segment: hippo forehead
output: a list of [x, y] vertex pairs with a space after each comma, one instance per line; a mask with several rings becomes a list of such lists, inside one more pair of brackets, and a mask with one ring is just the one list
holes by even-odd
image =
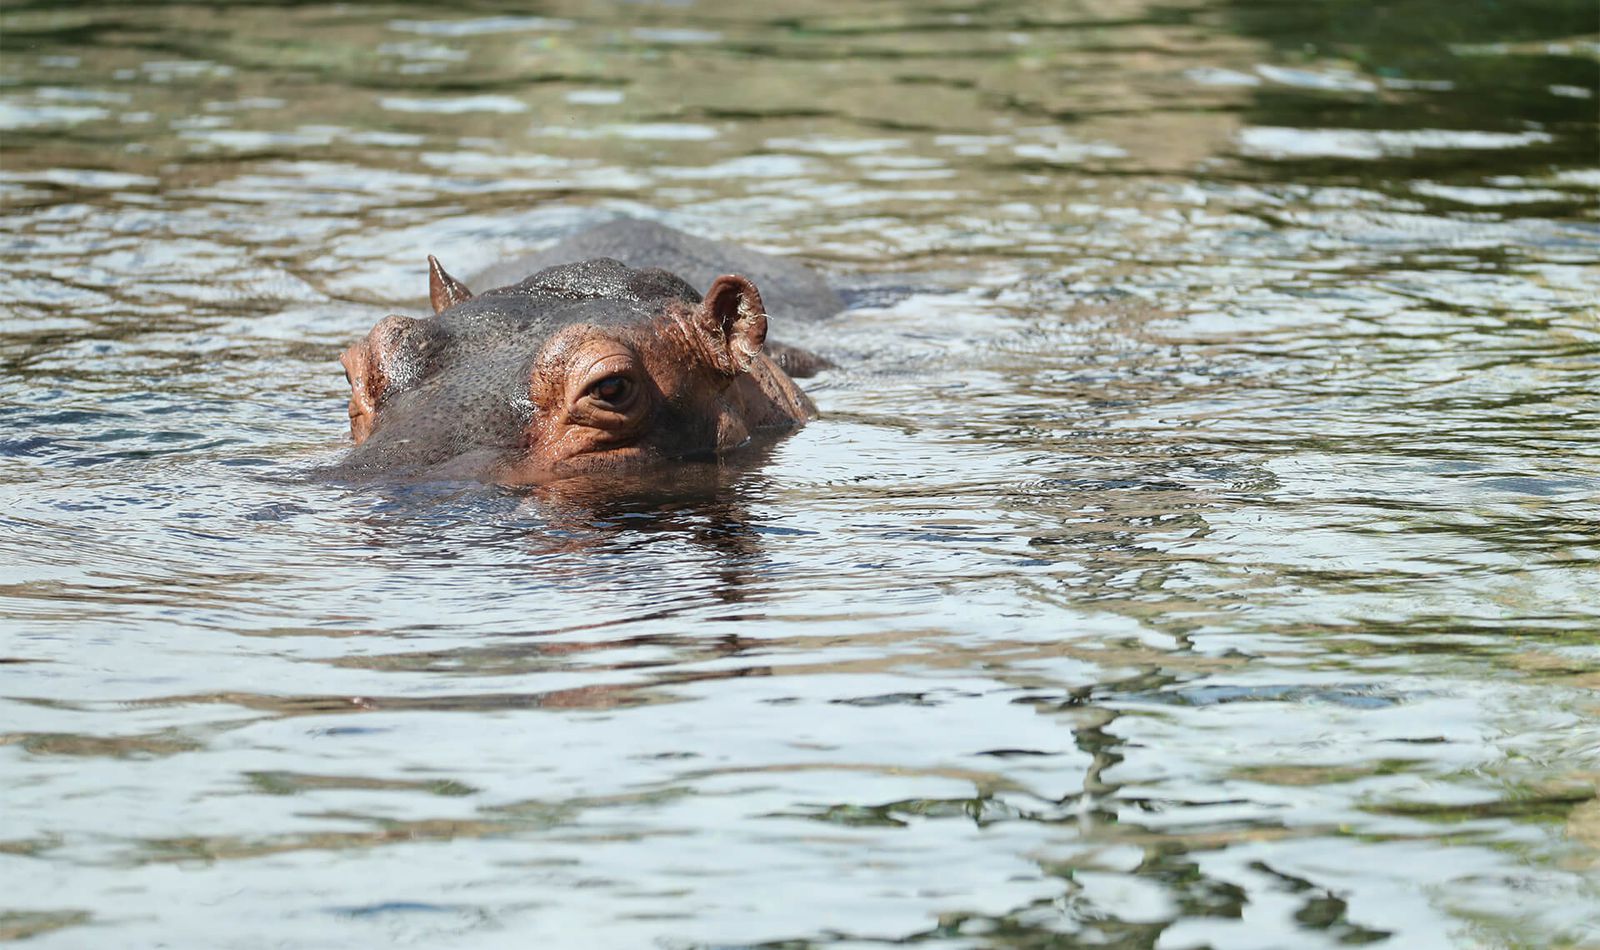
[[673, 274], [657, 269], [634, 270], [615, 260], [602, 258], [549, 268], [528, 277], [516, 284], [488, 290], [442, 312], [436, 319], [439, 330], [448, 335], [463, 338], [503, 335], [523, 336], [549, 334], [565, 326], [585, 323], [600, 327], [618, 327], [645, 322], [673, 301], [691, 305], [700, 302], [701, 296], [694, 288]]

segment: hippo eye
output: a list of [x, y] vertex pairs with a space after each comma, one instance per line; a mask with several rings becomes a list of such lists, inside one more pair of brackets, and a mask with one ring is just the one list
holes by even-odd
[[625, 376], [619, 375], [612, 375], [598, 381], [589, 387], [588, 395], [615, 406], [627, 401], [629, 395], [632, 391], [633, 384], [631, 380]]

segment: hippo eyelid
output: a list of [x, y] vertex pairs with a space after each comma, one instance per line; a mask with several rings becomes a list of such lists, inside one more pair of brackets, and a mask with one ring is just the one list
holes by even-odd
[[[645, 418], [648, 401], [643, 370], [637, 355], [623, 345], [590, 346], [569, 364], [566, 422], [589, 429], [609, 432], [611, 439], [620, 438], [635, 431]], [[622, 388], [608, 396], [600, 392], [616, 380], [623, 380]]]
[[[631, 374], [623, 373], [614, 373], [601, 376], [585, 387], [579, 398], [579, 402], [605, 414], [630, 415], [637, 406], [641, 387]], [[621, 383], [620, 388], [609, 396], [600, 390], [612, 383]]]
[[579, 377], [581, 381], [576, 390], [580, 398], [590, 395], [601, 384], [614, 377], [626, 378], [630, 384], [636, 384], [636, 364], [632, 355], [625, 353], [611, 353], [591, 363]]

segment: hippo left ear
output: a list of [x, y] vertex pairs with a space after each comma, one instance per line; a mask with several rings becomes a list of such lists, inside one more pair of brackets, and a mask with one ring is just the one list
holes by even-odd
[[472, 298], [473, 294], [467, 286], [446, 272], [435, 256], [429, 254], [428, 259], [430, 274], [430, 301], [435, 314]]
[[713, 360], [726, 375], [733, 376], [748, 371], [754, 358], [764, 343], [767, 331], [767, 316], [758, 290], [750, 281], [738, 275], [723, 275], [713, 282], [697, 312], [697, 321], [713, 340]]

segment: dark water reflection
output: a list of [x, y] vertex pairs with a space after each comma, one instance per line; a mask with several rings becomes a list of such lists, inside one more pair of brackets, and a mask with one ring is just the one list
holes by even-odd
[[[1592, 3], [791, 3], [780, 9], [703, 1], [689, 4], [235, 5], [8, 3], [0, 18], [0, 760], [0, 933], [49, 946], [874, 946], [1024, 947], [1583, 946], [1599, 941], [1600, 608], [1599, 38]], [[386, 311], [422, 312], [426, 252], [463, 273], [621, 213], [810, 257], [836, 274], [855, 309], [831, 323], [774, 330], [838, 363], [809, 385], [825, 417], [753, 459], [619, 497], [577, 486], [534, 494], [466, 484], [341, 485], [316, 475], [342, 444], [340, 349]]]

